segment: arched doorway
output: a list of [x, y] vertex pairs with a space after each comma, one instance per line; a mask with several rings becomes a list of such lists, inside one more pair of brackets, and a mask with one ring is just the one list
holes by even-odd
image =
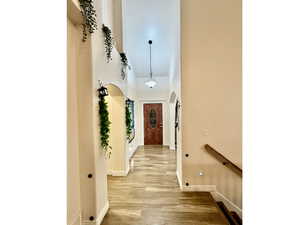
[[170, 149], [175, 150], [176, 150], [176, 141], [175, 118], [175, 112], [176, 106], [175, 104], [177, 96], [175, 92], [173, 91], [170, 96], [169, 100], [170, 112], [170, 145]]
[[126, 136], [125, 109], [125, 104], [126, 98], [120, 88], [113, 84], [109, 84], [107, 87], [109, 95], [108, 94], [107, 99], [109, 115], [109, 120], [111, 121], [110, 130], [110, 136], [109, 143], [112, 148], [111, 152], [112, 152], [107, 164], [108, 168], [108, 175], [119, 176], [126, 176], [129, 170], [128, 151], [127, 141]]

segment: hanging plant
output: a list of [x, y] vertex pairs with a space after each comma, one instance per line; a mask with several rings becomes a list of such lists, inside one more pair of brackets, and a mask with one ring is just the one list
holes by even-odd
[[180, 114], [179, 116], [180, 112], [181, 105], [179, 101], [179, 100], [176, 101], [175, 112], [175, 128], [179, 130], [179, 128], [180, 120], [179, 122]]
[[121, 63], [121, 76], [123, 80], [125, 79], [126, 75], [126, 69], [129, 65], [128, 66], [128, 61], [127, 57], [125, 53], [120, 53]]
[[126, 129], [127, 139], [130, 140], [131, 138], [132, 129], [131, 125], [132, 123], [131, 114], [129, 109], [129, 105], [127, 104], [126, 104], [125, 112], [126, 116], [125, 114], [126, 118], [125, 116], [126, 125]]
[[126, 67], [128, 66], [128, 60], [126, 54], [122, 52], [121, 54], [120, 52], [121, 61], [122, 65]]
[[110, 127], [111, 123], [109, 120], [108, 104], [107, 103], [105, 100], [105, 96], [109, 95], [108, 94], [107, 90], [102, 84], [98, 90], [99, 96], [98, 94], [99, 100], [99, 107], [100, 127], [100, 133], [101, 145], [106, 154], [110, 159], [111, 151], [111, 146], [109, 145]]
[[113, 39], [111, 30], [106, 26], [103, 23], [102, 28], [102, 29], [104, 36], [104, 41], [105, 49], [107, 60], [108, 63], [111, 59], [112, 61], [112, 55], [113, 43]]
[[83, 29], [83, 34], [82, 41], [85, 42], [87, 38], [87, 33], [88, 31], [91, 35], [97, 29], [96, 12], [96, 11], [93, 4], [93, 0], [79, 0], [81, 11], [81, 13], [83, 17], [83, 25], [82, 23]]

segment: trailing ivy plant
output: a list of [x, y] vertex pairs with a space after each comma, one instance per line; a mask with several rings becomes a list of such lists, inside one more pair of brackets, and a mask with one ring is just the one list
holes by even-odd
[[87, 38], [87, 33], [88, 31], [91, 35], [97, 29], [96, 12], [96, 11], [93, 4], [93, 0], [79, 0], [81, 11], [81, 13], [83, 17], [83, 25], [82, 23], [83, 29], [83, 34], [82, 41], [85, 42]]
[[108, 104], [105, 100], [104, 96], [99, 96], [99, 108], [100, 126], [100, 133], [101, 145], [105, 153], [108, 157], [109, 158], [111, 154], [111, 147], [109, 144], [110, 127], [111, 123], [109, 120]]
[[128, 60], [126, 54], [122, 52], [121, 54], [120, 52], [121, 61], [123, 66], [127, 67], [128, 65]]
[[126, 123], [126, 129], [127, 139], [130, 140], [130, 138], [132, 130], [131, 123], [132, 125], [131, 113], [129, 109], [129, 105], [127, 103], [126, 106], [126, 115], [125, 119]]
[[121, 54], [120, 52], [121, 63], [122, 67], [121, 68], [121, 75], [123, 80], [125, 79], [126, 75], [126, 69], [129, 65], [128, 64], [128, 60], [126, 54], [122, 52]]
[[112, 33], [110, 29], [111, 28], [109, 28], [103, 24], [102, 26], [102, 30], [104, 35], [104, 42], [106, 55], [107, 61], [108, 63], [111, 59], [112, 61], [112, 57], [113, 41]]

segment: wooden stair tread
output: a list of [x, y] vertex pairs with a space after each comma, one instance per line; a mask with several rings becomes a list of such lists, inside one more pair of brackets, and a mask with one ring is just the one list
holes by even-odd
[[232, 211], [230, 212], [232, 216], [239, 225], [242, 225], [242, 220], [236, 212]]
[[217, 204], [223, 213], [230, 225], [240, 225], [232, 215], [231, 213], [227, 208], [223, 202], [218, 201]]
[[214, 200], [213, 196], [209, 193], [210, 198], [212, 201], [214, 205], [218, 211], [221, 219], [222, 219], [222, 222], [228, 225], [230, 225], [230, 224], [227, 219], [226, 217], [220, 208], [215, 200]]
[[108, 195], [110, 208], [108, 212], [105, 216], [101, 224], [104, 225], [155, 225], [160, 225], [164, 224], [173, 225], [230, 225], [226, 218], [217, 205], [210, 192], [184, 192], [180, 189], [176, 175], [176, 155], [174, 151], [170, 151], [168, 147], [154, 146], [140, 146], [133, 157], [134, 163], [134, 168], [126, 177], [108, 176]]

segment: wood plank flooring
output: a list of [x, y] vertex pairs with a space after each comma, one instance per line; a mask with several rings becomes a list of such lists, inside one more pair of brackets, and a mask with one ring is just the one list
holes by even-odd
[[216, 206], [210, 194], [206, 192], [181, 192], [176, 177], [176, 165], [175, 152], [165, 147], [157, 146], [143, 146], [138, 149], [133, 158], [134, 162], [134, 167], [127, 177], [114, 177], [108, 176], [108, 187], [110, 208], [101, 225], [223, 225], [228, 224]]

